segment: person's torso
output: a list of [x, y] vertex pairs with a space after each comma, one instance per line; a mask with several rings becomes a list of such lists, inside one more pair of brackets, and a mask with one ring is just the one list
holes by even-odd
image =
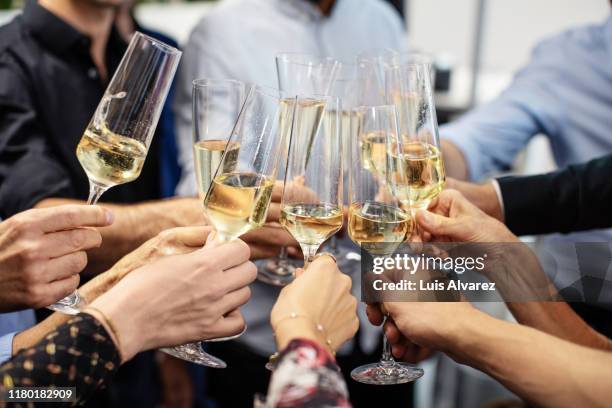
[[[9, 26], [2, 29], [7, 35], [5, 41], [12, 39], [18, 40], [15, 44], [2, 47], [4, 53], [9, 55], [15, 66], [27, 80], [27, 89], [38, 127], [45, 137], [49, 155], [53, 156], [68, 174], [75, 199], [87, 199], [89, 187], [87, 178], [75, 154], [75, 150], [105, 90], [107, 82], [102, 81], [99, 73], [89, 54], [89, 43], [84, 35], [82, 42], [60, 53], [50, 49], [28, 30], [21, 17], [17, 17]], [[135, 182], [110, 188], [104, 195], [102, 201], [115, 202], [133, 202], [156, 198], [159, 196], [159, 162], [155, 138], [149, 149], [149, 154], [139, 178]], [[116, 32], [111, 35], [106, 54], [106, 66], [110, 80], [126, 48], [126, 44], [120, 41]]]

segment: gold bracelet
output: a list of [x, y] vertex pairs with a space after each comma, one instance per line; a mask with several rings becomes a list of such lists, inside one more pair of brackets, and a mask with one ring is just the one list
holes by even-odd
[[322, 324], [318, 322], [314, 322], [309, 316], [295, 313], [296, 312], [292, 312], [288, 315], [278, 320], [275, 327], [273, 327], [273, 333], [275, 334], [278, 328], [282, 322], [290, 319], [294, 319], [303, 318], [314, 324], [315, 328], [318, 333], [321, 333], [324, 338], [324, 343], [331, 353], [335, 356], [335, 351], [332, 347], [332, 343], [331, 339], [327, 336], [327, 332], [325, 328]]
[[320, 257], [325, 256], [329, 256], [337, 265], [337, 260], [335, 256], [331, 253], [327, 252], [321, 252], [323, 253], [316, 254], [313, 259], [313, 261]]
[[[108, 328], [111, 333], [109, 333], [111, 337], [115, 340], [117, 351], [121, 358], [121, 361], [123, 361], [123, 357], [121, 354], [122, 350], [120, 344], [120, 340], [118, 334], [118, 332], [115, 327], [111, 320], [106, 316], [106, 314], [99, 309], [93, 306], [88, 305], [83, 311], [83, 313], [87, 313], [87, 309], [97, 312], [104, 321], [99, 323], [106, 323]], [[94, 318], [97, 316], [93, 316]]]

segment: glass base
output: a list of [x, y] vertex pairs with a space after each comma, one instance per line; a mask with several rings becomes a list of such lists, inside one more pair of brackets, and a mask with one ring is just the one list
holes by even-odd
[[169, 348], [162, 348], [161, 351], [177, 358], [200, 365], [215, 368], [226, 368], [227, 364], [222, 360], [207, 353], [203, 349], [200, 343], [191, 343]]
[[424, 372], [422, 369], [410, 364], [402, 362], [385, 363], [381, 362], [377, 363], [364, 365], [356, 368], [351, 372], [351, 376], [354, 380], [364, 384], [383, 385], [393, 385], [411, 382], [423, 376]]
[[47, 308], [54, 311], [69, 315], [77, 315], [85, 305], [85, 301], [79, 295], [78, 291], [74, 291], [73, 293], [53, 304], [48, 306]]
[[265, 283], [277, 286], [286, 286], [294, 280], [295, 274], [296, 266], [291, 263], [288, 260], [275, 258], [264, 264], [262, 268], [259, 268], [258, 272], [257, 279]]

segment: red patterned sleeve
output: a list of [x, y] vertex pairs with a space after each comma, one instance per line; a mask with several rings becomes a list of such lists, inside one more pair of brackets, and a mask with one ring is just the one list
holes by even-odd
[[270, 383], [265, 406], [282, 408], [287, 407], [319, 407], [323, 406], [336, 407], [350, 407], [347, 388], [339, 368], [331, 354], [324, 348], [318, 344], [309, 340], [299, 339], [292, 341], [282, 352], [277, 361], [276, 367]]

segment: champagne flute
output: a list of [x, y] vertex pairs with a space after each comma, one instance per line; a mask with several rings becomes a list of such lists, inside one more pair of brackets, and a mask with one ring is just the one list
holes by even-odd
[[404, 60], [395, 65], [389, 66], [385, 69], [386, 93], [388, 102], [394, 104], [398, 110], [400, 133], [395, 140], [397, 147], [394, 151], [394, 160], [403, 167], [406, 181], [403, 185], [398, 186], [398, 197], [404, 206], [408, 207], [414, 212], [420, 209], [426, 209], [431, 201], [437, 197], [444, 187], [445, 181], [445, 172], [439, 140], [438, 127], [432, 89], [432, 70], [431, 59], [421, 54], [404, 55]]
[[[244, 102], [245, 92], [245, 85], [241, 82], [233, 80], [198, 79], [193, 81], [192, 93], [193, 141], [194, 167], [199, 197], [203, 202], [224, 154], [227, 149], [226, 168], [231, 167], [235, 165], [238, 155], [239, 142], [228, 143]], [[211, 367], [220, 368], [226, 367], [225, 362], [205, 352], [200, 341], [168, 348], [161, 348], [163, 352], [190, 362]], [[209, 340], [206, 341], [223, 341], [238, 338], [241, 334], [233, 336]]]
[[[203, 201], [212, 181], [213, 176], [218, 167], [239, 114], [244, 102], [246, 89], [245, 84], [239, 81], [233, 80], [199, 79], [193, 81], [192, 95], [193, 139], [194, 169], [199, 197]], [[237, 157], [238, 146], [236, 142], [228, 147], [228, 162]]]
[[[394, 193], [393, 189], [389, 189], [390, 183], [385, 182], [384, 178], [396, 172], [401, 172], [402, 168], [395, 168], [395, 164], [391, 161], [391, 155], [387, 155], [385, 162], [386, 169], [380, 174], [374, 173], [367, 169], [363, 162], [369, 158], [363, 151], [363, 145], [354, 139], [351, 148], [350, 197], [348, 228], [350, 238], [365, 251], [375, 256], [389, 256], [408, 238], [414, 226], [410, 213], [402, 208]], [[384, 385], [399, 384], [413, 381], [423, 375], [423, 370], [407, 363], [394, 361], [390, 346], [383, 331], [383, 353], [380, 362], [357, 367], [351, 373], [351, 377], [356, 381], [368, 384]], [[381, 106], [359, 107], [354, 110], [356, 115], [352, 116], [351, 124], [358, 136], [374, 132], [385, 134], [392, 140], [398, 137], [396, 111], [393, 105]]]
[[[340, 136], [339, 99], [335, 97], [298, 97], [295, 112], [281, 204], [281, 215], [280, 222], [301, 246], [304, 256], [304, 269], [313, 260], [321, 244], [341, 229], [343, 220], [342, 201], [342, 156], [337, 154], [343, 150]], [[318, 106], [322, 116], [321, 124], [314, 134], [301, 131], [300, 123], [305, 120], [309, 122], [312, 111], [311, 106]]]
[[[329, 95], [329, 91], [334, 80], [339, 64], [335, 59], [328, 57], [297, 53], [282, 53], [276, 56], [277, 73], [279, 88], [291, 98], [285, 101], [285, 109], [294, 109], [288, 102], [293, 102], [298, 93], [302, 96]], [[267, 283], [279, 286], [283, 286], [294, 280], [295, 266], [291, 264], [287, 254], [286, 248], [283, 247], [279, 256], [267, 262], [258, 272], [258, 279]], [[313, 135], [320, 126], [320, 120], [322, 116], [317, 114], [318, 107], [313, 105], [309, 107], [310, 114], [304, 114], [300, 123], [303, 132]], [[291, 121], [283, 124], [282, 130], [287, 136], [291, 131]], [[288, 152], [283, 152], [286, 156]]]
[[357, 68], [361, 83], [361, 101], [364, 106], [375, 106], [386, 104], [385, 91], [385, 71], [386, 67], [397, 64], [401, 54], [392, 49], [386, 48], [384, 49], [374, 49], [363, 52], [357, 55], [356, 62]]
[[[87, 204], [95, 205], [102, 194], [109, 188], [135, 180], [140, 174], [166, 98], [181, 56], [181, 51], [136, 31], [127, 49], [76, 149], [76, 155], [89, 180], [91, 186]], [[68, 314], [76, 314], [86, 304], [76, 291], [50, 306], [50, 309]]]
[[228, 142], [228, 147], [236, 143], [237, 154], [232, 154], [226, 149], [204, 200], [205, 212], [217, 231], [218, 239], [222, 242], [227, 242], [261, 226], [265, 221], [272, 194], [274, 183], [276, 179], [279, 160], [286, 147], [285, 133], [281, 131], [281, 124], [290, 121], [293, 116], [293, 109], [283, 109], [283, 102], [287, 100], [283, 93], [275, 89], [261, 86], [252, 86]]

